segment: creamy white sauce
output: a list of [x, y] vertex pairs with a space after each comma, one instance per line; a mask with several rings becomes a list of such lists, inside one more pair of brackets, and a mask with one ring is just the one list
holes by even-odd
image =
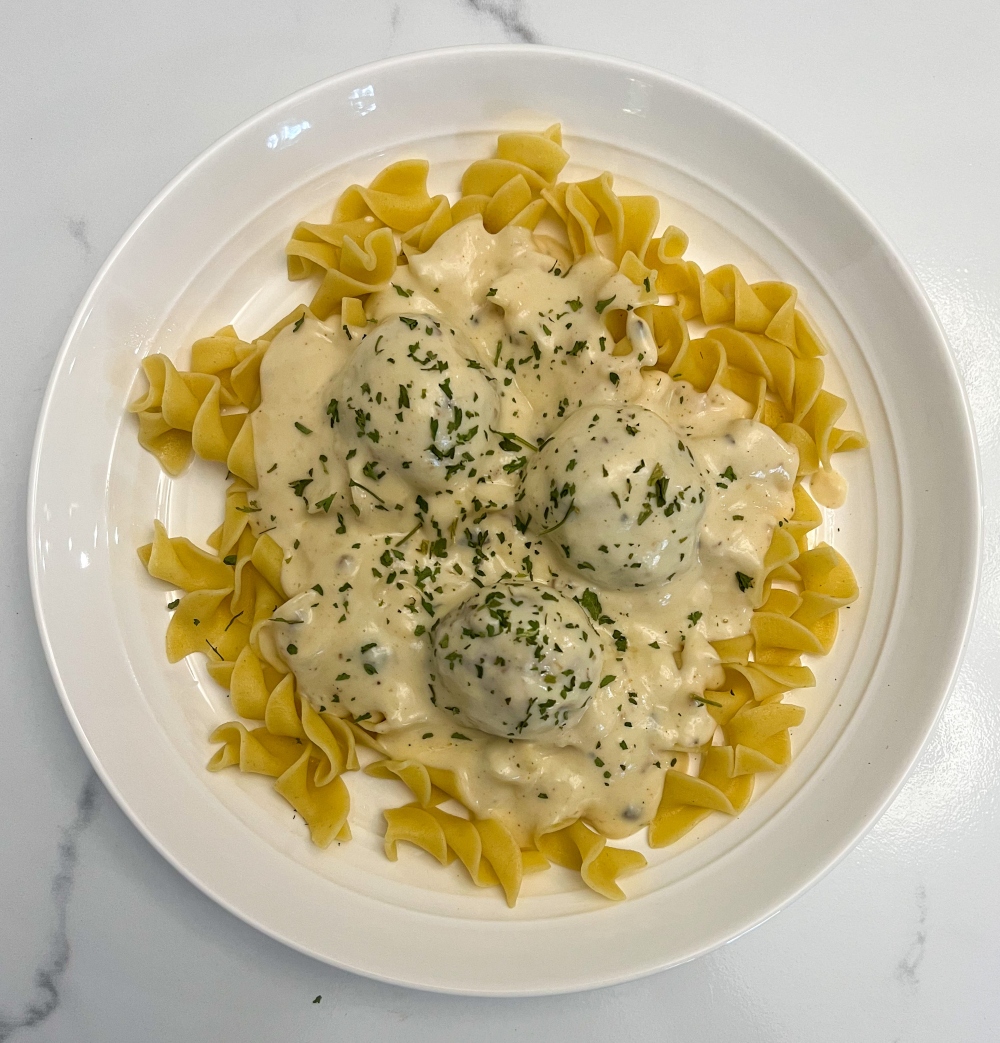
[[610, 837], [628, 836], [653, 818], [666, 768], [712, 740], [716, 727], [699, 698], [724, 677], [711, 641], [749, 632], [752, 591], [741, 591], [737, 571], [757, 582], [774, 527], [792, 514], [796, 452], [750, 415], [749, 405], [721, 387], [702, 394], [648, 366], [656, 361], [645, 324], [629, 315], [633, 353], [616, 357], [602, 317], [650, 299], [602, 257], [588, 257], [561, 275], [522, 228], [489, 235], [474, 217], [444, 234], [432, 248], [396, 270], [394, 285], [368, 305], [374, 320], [364, 339], [310, 319], [277, 335], [261, 366], [262, 403], [253, 418], [259, 485], [254, 530], [268, 531], [287, 553], [282, 578], [291, 600], [277, 611], [264, 643], [277, 667], [294, 671], [300, 692], [315, 705], [374, 724], [391, 755], [455, 770], [472, 811], [501, 818], [524, 844], [535, 831], [582, 816]]

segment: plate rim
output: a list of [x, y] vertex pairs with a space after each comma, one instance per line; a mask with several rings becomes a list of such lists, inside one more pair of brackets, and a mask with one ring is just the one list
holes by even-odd
[[[429, 49], [399, 55], [353, 67], [314, 82], [261, 109], [215, 140], [172, 177], [133, 221], [97, 271], [74, 314], [54, 360], [36, 426], [31, 457], [26, 506], [28, 564], [35, 618], [49, 670], [65, 713], [95, 772], [138, 831], [172, 866], [213, 901], [263, 933], [315, 959], [391, 984], [458, 995], [523, 996], [563, 994], [635, 980], [690, 961], [749, 931], [792, 903], [842, 861], [888, 808], [908, 778], [934, 732], [954, 687], [969, 643], [981, 589], [983, 534], [983, 507], [981, 458], [968, 394], [948, 339], [924, 288], [892, 239], [880, 228], [857, 199], [827, 169], [769, 124], [731, 101], [679, 77], [636, 62], [584, 50], [527, 44], [478, 44]], [[754, 919], [680, 957], [652, 966], [564, 986], [488, 991], [409, 980], [354, 966], [315, 951], [253, 917], [201, 879], [156, 838], [113, 781], [90, 742], [68, 694], [49, 633], [43, 604], [37, 547], [39, 485], [45, 429], [66, 358], [110, 269], [142, 226], [181, 184], [251, 127], [288, 108], [361, 75], [374, 76], [402, 65], [497, 53], [587, 62], [661, 81], [672, 90], [691, 95], [743, 123], [812, 172], [882, 246], [936, 340], [940, 362], [946, 366], [961, 409], [963, 423], [960, 434], [971, 468], [971, 483], [967, 491], [968, 521], [964, 610], [958, 622], [962, 639], [950, 645], [946, 676], [933, 716], [897, 770], [894, 783], [840, 843], [838, 853], [816, 870], [807, 873], [797, 889], [772, 902]]]

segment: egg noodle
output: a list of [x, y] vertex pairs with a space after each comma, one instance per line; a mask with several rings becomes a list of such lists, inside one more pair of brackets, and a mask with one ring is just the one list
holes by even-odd
[[733, 264], [706, 272], [685, 257], [689, 239], [673, 225], [660, 232], [657, 198], [615, 194], [611, 173], [575, 183], [558, 180], [568, 160], [558, 124], [544, 132], [500, 133], [495, 156], [469, 165], [457, 200], [427, 194], [428, 162], [408, 159], [341, 193], [328, 223], [299, 223], [286, 247], [288, 277], [314, 283], [313, 297], [255, 340], [243, 340], [231, 325], [193, 344], [187, 372], [159, 353], [141, 361], [149, 388], [133, 405], [140, 443], [175, 477], [195, 455], [228, 467], [224, 520], [201, 548], [154, 522], [152, 542], [137, 551], [149, 575], [174, 587], [165, 644], [170, 663], [199, 652], [239, 718], [215, 728], [209, 767], [268, 775], [321, 847], [350, 840], [348, 773], [359, 771], [409, 788], [411, 801], [385, 811], [387, 857], [406, 841], [446, 864], [458, 858], [474, 885], [501, 888], [513, 907], [524, 876], [557, 863], [607, 899], [622, 899], [619, 879], [647, 864], [641, 852], [608, 843], [647, 827], [651, 847], [670, 845], [712, 813], [734, 816], [748, 805], [757, 773], [779, 772], [791, 760], [791, 732], [805, 714], [784, 695], [816, 683], [802, 657], [829, 654], [838, 632], [840, 610], [859, 596], [853, 571], [836, 549], [809, 536], [847, 494], [831, 456], [867, 445], [864, 435], [835, 426], [847, 404], [823, 388], [825, 346], [784, 281], [748, 282]]

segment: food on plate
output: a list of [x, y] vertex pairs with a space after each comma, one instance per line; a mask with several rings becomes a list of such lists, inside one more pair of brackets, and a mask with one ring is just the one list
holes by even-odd
[[366, 187], [347, 187], [327, 223], [299, 223], [286, 248], [288, 276], [316, 283], [311, 299], [252, 342], [227, 327], [193, 345], [187, 372], [159, 354], [142, 361], [149, 388], [134, 404], [141, 443], [177, 476], [194, 454], [228, 466], [224, 520], [203, 549], [157, 524], [140, 557], [151, 575], [179, 590], [166, 636], [169, 659], [205, 653], [210, 675], [228, 689], [237, 719], [216, 729], [210, 770], [231, 767], [270, 776], [321, 846], [350, 839], [348, 773], [358, 770], [408, 786], [412, 800], [385, 812], [387, 856], [405, 840], [445, 863], [459, 859], [475, 885], [500, 887], [513, 905], [524, 875], [558, 863], [606, 898], [624, 898], [618, 879], [646, 864], [641, 852], [613, 844], [646, 828], [651, 846], [670, 844], [712, 812], [736, 815], [750, 800], [756, 774], [779, 771], [791, 758], [791, 732], [805, 713], [785, 696], [816, 681], [802, 657], [828, 654], [839, 630], [839, 610], [859, 596], [854, 574], [836, 549], [809, 536], [847, 494], [832, 454], [865, 447], [864, 435], [835, 427], [847, 404], [823, 388], [825, 346], [786, 282], [749, 282], [730, 264], [705, 272], [686, 257], [688, 238], [671, 224], [661, 231], [656, 197], [616, 195], [611, 173], [578, 182], [558, 180], [568, 160], [558, 125], [545, 131], [500, 134], [495, 157], [471, 163], [457, 199], [428, 195], [426, 161], [393, 162]]

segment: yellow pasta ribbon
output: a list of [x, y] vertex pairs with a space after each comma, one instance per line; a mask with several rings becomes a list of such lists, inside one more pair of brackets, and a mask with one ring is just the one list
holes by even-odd
[[302, 745], [293, 739], [273, 735], [264, 727], [248, 730], [242, 723], [234, 721], [221, 725], [213, 731], [209, 738], [209, 742], [224, 744], [213, 755], [207, 766], [210, 771], [219, 771], [231, 766], [238, 766], [242, 772], [261, 774], [276, 778], [284, 774], [299, 758], [303, 750]]
[[220, 588], [234, 585], [234, 568], [214, 555], [201, 550], [184, 537], [169, 538], [162, 522], [154, 520], [154, 542], [139, 547], [137, 553], [149, 574], [187, 592]]
[[128, 407], [139, 416], [139, 440], [141, 445], [156, 456], [169, 473], [178, 474], [189, 462], [192, 451], [205, 459], [225, 462], [248, 414], [244, 412], [223, 413], [222, 385], [218, 376], [204, 373], [180, 373], [165, 355], [156, 354], [145, 357], [141, 364], [148, 381], [147, 392]]
[[748, 803], [753, 789], [753, 776], [749, 774], [736, 774], [735, 750], [730, 746], [712, 746], [704, 751], [699, 776], [695, 778], [670, 769], [665, 777], [663, 793], [657, 812], [649, 828], [649, 844], [654, 847], [661, 847], [675, 842], [714, 810], [735, 816]]
[[310, 311], [323, 321], [340, 308], [342, 300], [346, 297], [357, 298], [369, 293], [386, 289], [397, 265], [397, 250], [391, 228], [383, 227], [369, 233], [361, 243], [345, 235], [337, 266], [328, 269], [310, 304]]
[[276, 780], [275, 789], [302, 817], [308, 825], [313, 843], [322, 848], [328, 847], [335, 839], [342, 840], [350, 839], [350, 832], [347, 820], [350, 809], [349, 791], [341, 778], [337, 776], [322, 786], [314, 781], [310, 763], [313, 747], [307, 744], [299, 758]]
[[579, 872], [584, 883], [593, 890], [611, 900], [622, 900], [626, 897], [616, 880], [647, 866], [646, 859], [641, 853], [630, 849], [608, 847], [605, 837], [578, 820], [559, 829], [538, 835], [535, 839], [538, 850], [549, 860], [568, 869]]
[[[504, 826], [494, 819], [465, 819], [443, 812], [438, 808], [409, 805], [399, 808], [387, 809], [383, 812], [387, 825], [384, 844], [387, 857], [394, 862], [398, 859], [398, 843], [407, 842], [425, 851], [444, 865], [450, 863], [457, 855], [478, 887], [499, 883], [511, 908], [516, 902], [525, 870], [523, 855], [515, 840]], [[545, 867], [535, 858], [531, 860], [533, 872]]]

